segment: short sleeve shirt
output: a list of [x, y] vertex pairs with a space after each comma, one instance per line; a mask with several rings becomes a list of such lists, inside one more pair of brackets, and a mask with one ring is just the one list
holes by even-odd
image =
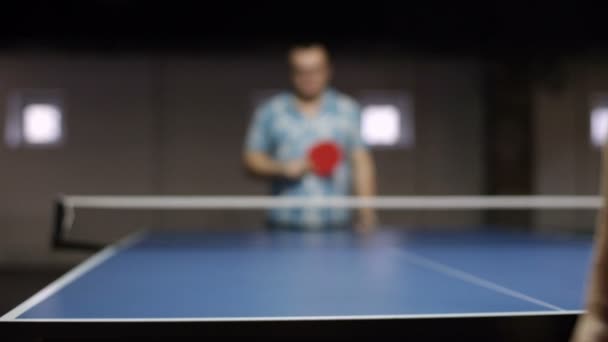
[[[345, 196], [350, 194], [352, 188], [350, 156], [355, 149], [365, 148], [360, 132], [360, 107], [353, 99], [330, 88], [324, 93], [319, 113], [313, 116], [306, 116], [299, 112], [295, 104], [294, 94], [287, 92], [276, 95], [258, 108], [248, 130], [245, 145], [246, 151], [256, 151], [265, 153], [275, 160], [282, 162], [305, 158], [311, 146], [321, 141], [331, 140], [339, 144], [343, 153], [343, 157], [331, 177], [321, 177], [311, 172], [295, 181], [278, 178], [273, 179], [271, 186], [271, 193], [276, 196]], [[310, 208], [283, 208], [270, 210], [269, 220], [275, 224], [313, 229], [329, 226], [349, 224], [350, 211], [342, 208]]]

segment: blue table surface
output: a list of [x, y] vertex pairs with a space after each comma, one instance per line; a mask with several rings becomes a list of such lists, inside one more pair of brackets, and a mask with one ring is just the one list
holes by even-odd
[[481, 229], [466, 231], [439, 231], [385, 229], [364, 237], [346, 231], [330, 232], [234, 232], [212, 233], [200, 231], [178, 232], [147, 232], [129, 244], [116, 248], [116, 253], [21, 314], [18, 318], [57, 319], [201, 318], [222, 318], [458, 314], [529, 312], [556, 312], [582, 309], [592, 243], [590, 237], [549, 236]]

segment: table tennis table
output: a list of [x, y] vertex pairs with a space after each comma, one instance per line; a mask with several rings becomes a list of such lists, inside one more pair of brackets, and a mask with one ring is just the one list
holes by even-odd
[[365, 236], [349, 230], [309, 232], [256, 230], [234, 231], [184, 230], [153, 230], [139, 232], [100, 251], [3, 316], [0, 321], [0, 332], [26, 338], [137, 338], [174, 338], [249, 336], [286, 338], [349, 337], [376, 339], [382, 336], [396, 336], [419, 340], [454, 338], [474, 340], [566, 340], [578, 315], [582, 313], [585, 288], [592, 248], [591, 236], [546, 234], [478, 227], [467, 229], [424, 229], [408, 227], [385, 227]]

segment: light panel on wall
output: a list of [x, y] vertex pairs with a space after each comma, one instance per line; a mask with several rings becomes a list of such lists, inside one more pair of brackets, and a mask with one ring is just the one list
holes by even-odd
[[590, 123], [590, 127], [591, 141], [594, 146], [598, 147], [604, 145], [605, 142], [608, 135], [608, 106], [598, 106], [592, 110], [591, 114]]
[[56, 105], [43, 103], [38, 103], [36, 104], [29, 104], [24, 107], [23, 112], [23, 139], [26, 144], [44, 145], [45, 144], [56, 144], [60, 142], [62, 137], [62, 116], [60, 108]]
[[8, 101], [8, 108], [5, 129], [5, 141], [8, 146], [12, 148], [43, 147], [55, 147], [61, 145], [65, 138], [65, 114], [63, 106], [62, 92], [57, 90], [19, 90], [10, 94]]
[[369, 146], [377, 148], [409, 148], [414, 146], [415, 142], [413, 108], [411, 99], [408, 92], [404, 90], [373, 90], [363, 92], [359, 98], [362, 106], [361, 119], [361, 136], [365, 143]]
[[401, 132], [400, 127], [400, 118], [401, 114], [398, 108], [392, 105], [370, 105], [363, 108], [362, 113], [361, 132], [363, 140], [370, 145], [381, 145], [390, 146], [398, 143]]

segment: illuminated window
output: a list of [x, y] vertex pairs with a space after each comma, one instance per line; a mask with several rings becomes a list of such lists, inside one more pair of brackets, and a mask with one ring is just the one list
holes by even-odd
[[57, 106], [49, 104], [28, 104], [23, 110], [23, 136], [25, 144], [56, 144], [61, 140], [62, 134], [62, 118], [60, 109]]
[[371, 145], [394, 145], [399, 141], [400, 133], [400, 113], [397, 107], [390, 105], [370, 105], [362, 109], [362, 114], [361, 133], [365, 142]]
[[598, 105], [592, 109], [591, 113], [590, 124], [590, 136], [592, 144], [597, 147], [602, 146], [605, 142], [608, 135], [608, 104], [604, 105]]
[[363, 93], [360, 99], [362, 105], [361, 122], [361, 136], [365, 143], [370, 146], [380, 148], [404, 148], [413, 147], [415, 143], [414, 124], [411, 101], [406, 91], [368, 91]]
[[52, 147], [60, 145], [63, 142], [65, 133], [65, 125], [61, 97], [59, 92], [55, 91], [28, 90], [13, 93], [9, 98], [9, 111], [8, 109], [5, 131], [5, 140], [8, 146], [13, 148], [28, 147]]

